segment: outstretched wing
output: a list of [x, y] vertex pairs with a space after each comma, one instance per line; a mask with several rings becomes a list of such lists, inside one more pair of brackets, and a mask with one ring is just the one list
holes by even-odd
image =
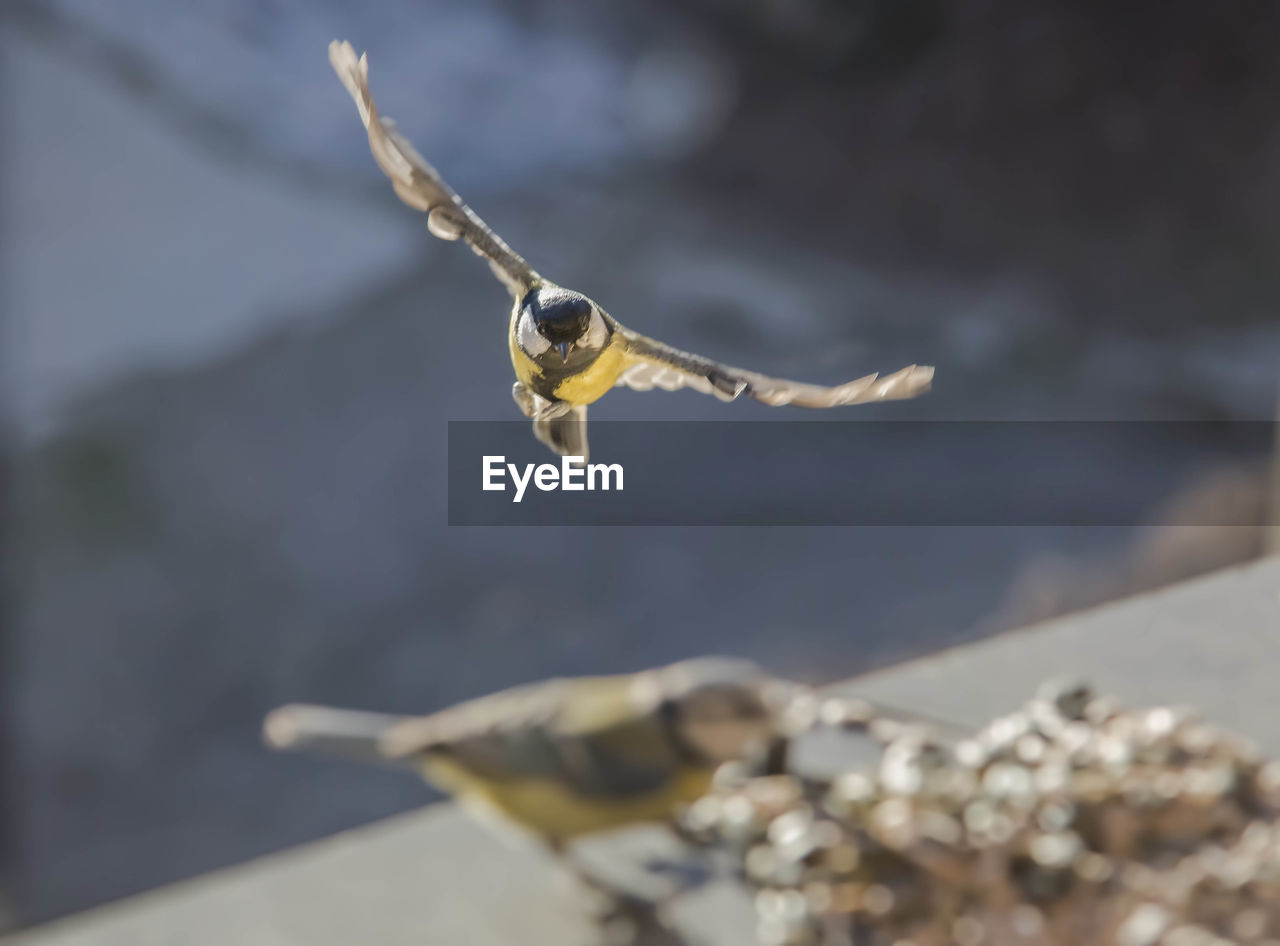
[[548, 732], [567, 697], [570, 681], [553, 680], [516, 687], [462, 703], [428, 716], [407, 718], [383, 733], [378, 746], [386, 759], [411, 759], [431, 751], [444, 749], [463, 766], [475, 774], [493, 778], [507, 778], [519, 775], [533, 777], [553, 772], [561, 765]]
[[722, 364], [707, 358], [682, 351], [619, 326], [618, 330], [627, 352], [628, 362], [615, 384], [642, 391], [654, 389], [675, 390], [686, 387], [730, 401], [744, 393], [771, 406], [793, 405], [812, 408], [826, 408], [877, 401], [913, 398], [929, 389], [934, 369], [929, 366], [911, 365], [885, 377], [873, 374], [840, 385], [829, 387], [781, 379]]
[[334, 40], [329, 47], [330, 63], [355, 101], [368, 133], [370, 147], [377, 164], [390, 179], [397, 194], [406, 204], [428, 214], [428, 226], [433, 234], [445, 240], [464, 239], [477, 253], [488, 260], [495, 274], [518, 298], [539, 282], [539, 275], [477, 216], [447, 184], [436, 171], [398, 131], [391, 119], [380, 116], [369, 90], [367, 56], [357, 58], [349, 42]]

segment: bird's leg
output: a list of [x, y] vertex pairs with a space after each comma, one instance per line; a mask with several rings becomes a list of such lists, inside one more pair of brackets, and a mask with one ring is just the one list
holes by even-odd
[[645, 862], [644, 869], [649, 873], [672, 879], [672, 889], [662, 897], [660, 902], [665, 902], [700, 888], [707, 884], [712, 878], [714, 873], [710, 859], [699, 853], [689, 852], [689, 856], [682, 860], [663, 858], [656, 858]]
[[619, 888], [600, 879], [573, 857], [564, 842], [548, 842], [551, 852], [566, 873], [575, 883], [579, 891], [587, 893], [594, 902], [590, 906], [591, 913], [610, 943], [626, 943], [630, 944], [679, 942], [672, 939], [669, 929], [658, 913], [668, 898], [654, 901]]
[[565, 842], [553, 841], [549, 843], [550, 851], [562, 868], [575, 883], [599, 901], [600, 912], [606, 916], [614, 912], [614, 902], [628, 898], [637, 899], [627, 892], [607, 883], [596, 876], [574, 857]]
[[565, 417], [573, 411], [573, 405], [566, 401], [557, 400], [552, 402], [538, 396], [537, 411], [533, 419], [540, 421], [551, 421]]
[[514, 400], [524, 415], [532, 420], [538, 413], [537, 401], [542, 400], [522, 382], [517, 381], [513, 384], [512, 395]]
[[513, 384], [512, 393], [513, 399], [526, 417], [536, 421], [549, 421], [561, 418], [569, 414], [574, 408], [569, 402], [557, 400], [549, 400], [534, 392], [522, 382], [518, 381]]
[[665, 903], [700, 888], [712, 880], [715, 874], [715, 866], [709, 852], [700, 844], [699, 839], [687, 830], [678, 818], [666, 823], [666, 828], [678, 843], [683, 853], [683, 858], [659, 857], [646, 861], [644, 867], [647, 872], [672, 879], [673, 888], [660, 899]]

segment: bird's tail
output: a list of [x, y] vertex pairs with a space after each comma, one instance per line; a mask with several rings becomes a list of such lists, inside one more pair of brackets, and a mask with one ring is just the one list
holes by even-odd
[[275, 749], [310, 752], [330, 755], [357, 762], [402, 765], [405, 760], [386, 753], [383, 743], [385, 735], [408, 717], [343, 709], [315, 705], [293, 704], [274, 709], [264, 720], [263, 737], [265, 743]]

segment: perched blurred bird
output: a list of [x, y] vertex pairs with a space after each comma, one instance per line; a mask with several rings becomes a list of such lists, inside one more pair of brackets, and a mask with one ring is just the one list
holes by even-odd
[[401, 717], [303, 705], [289, 705], [269, 713], [264, 725], [264, 739], [275, 748], [324, 751], [359, 760], [405, 764], [483, 819], [518, 826], [557, 851], [577, 836], [638, 823], [667, 821], [685, 804], [704, 794], [715, 768], [721, 763], [765, 754], [778, 734], [777, 713], [789, 685], [771, 679], [749, 661], [715, 657], [695, 659], [636, 674], [555, 679], [514, 688], [463, 703], [425, 717]]
[[488, 263], [515, 299], [509, 326], [509, 349], [517, 380], [512, 393], [521, 410], [532, 420], [536, 437], [561, 455], [587, 456], [586, 427], [587, 406], [618, 385], [638, 390], [691, 388], [729, 402], [744, 393], [767, 404], [824, 408], [875, 401], [911, 398], [929, 389], [933, 368], [913, 365], [883, 378], [874, 374], [833, 387], [777, 379], [681, 351], [625, 328], [588, 297], [545, 280], [503, 241], [459, 197], [388, 119], [380, 117], [369, 90], [366, 56], [357, 58], [349, 42], [334, 41], [328, 49], [331, 63], [358, 106], [375, 159], [404, 203], [427, 213], [431, 233], [445, 240], [465, 239]]
[[270, 713], [264, 723], [264, 741], [276, 748], [324, 751], [358, 761], [388, 762], [410, 767], [485, 823], [517, 828], [543, 844], [579, 881], [606, 899], [602, 920], [624, 916], [633, 925], [654, 923], [659, 904], [601, 882], [574, 862], [568, 843], [584, 835], [646, 823], [673, 824], [681, 809], [706, 794], [716, 767], [729, 760], [774, 761], [783, 749], [779, 720], [792, 686], [768, 677], [751, 662], [725, 658], [699, 658], [636, 674], [556, 679], [522, 686], [466, 702], [425, 717], [402, 717], [303, 705], [285, 706]]

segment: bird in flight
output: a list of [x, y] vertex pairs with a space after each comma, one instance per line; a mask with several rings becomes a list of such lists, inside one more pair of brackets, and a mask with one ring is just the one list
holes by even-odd
[[831, 387], [774, 378], [676, 349], [625, 327], [587, 296], [556, 284], [538, 274], [471, 210], [399, 131], [391, 119], [380, 116], [369, 89], [367, 56], [357, 57], [349, 42], [335, 40], [329, 47], [330, 62], [355, 101], [367, 131], [373, 157], [403, 202], [427, 214], [429, 232], [444, 240], [465, 240], [485, 260], [514, 298], [507, 337], [516, 380], [512, 395], [523, 413], [532, 420], [535, 436], [558, 454], [587, 458], [586, 407], [617, 385], [641, 391], [690, 388], [729, 402], [744, 394], [769, 405], [821, 408], [914, 397], [929, 389], [934, 368], [914, 364], [884, 377], [874, 374]]

